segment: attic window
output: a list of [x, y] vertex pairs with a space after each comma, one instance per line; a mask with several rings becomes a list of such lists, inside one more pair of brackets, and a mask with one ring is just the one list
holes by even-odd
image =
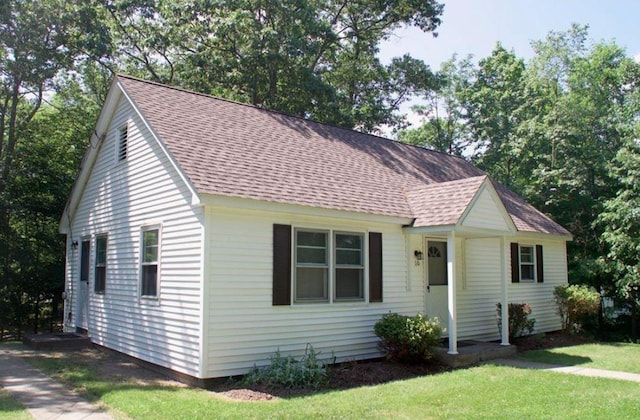
[[124, 161], [127, 159], [128, 137], [128, 124], [126, 123], [121, 127], [119, 128], [118, 133], [118, 137], [117, 158], [118, 162]]

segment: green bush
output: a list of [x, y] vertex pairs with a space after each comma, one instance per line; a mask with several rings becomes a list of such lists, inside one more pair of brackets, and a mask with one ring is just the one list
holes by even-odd
[[272, 355], [268, 366], [260, 367], [255, 366], [243, 379], [243, 382], [249, 384], [262, 384], [272, 386], [279, 386], [290, 389], [294, 388], [303, 389], [316, 389], [327, 383], [327, 373], [326, 364], [318, 359], [318, 355], [312, 345], [308, 344], [304, 355], [299, 360], [291, 356], [282, 356], [279, 350]]
[[597, 316], [600, 308], [600, 294], [594, 289], [585, 285], [564, 285], [557, 286], [554, 290], [554, 295], [555, 301], [558, 307], [558, 313], [561, 317], [562, 327], [564, 331], [578, 332], [583, 331], [587, 325], [595, 325], [593, 318]]
[[[535, 319], [529, 319], [529, 315], [532, 313], [532, 309], [530, 305], [525, 303], [509, 303], [508, 307], [509, 327], [509, 339], [510, 341], [517, 337], [533, 334], [535, 324]], [[501, 303], [497, 303], [496, 306], [497, 318], [497, 322], [500, 335], [502, 335], [502, 312]]]
[[386, 352], [387, 358], [407, 363], [419, 363], [429, 360], [433, 355], [432, 351], [434, 346], [437, 346], [440, 342], [442, 333], [442, 329], [437, 318], [429, 319], [425, 318], [421, 313], [414, 316], [406, 316], [395, 313], [384, 314], [374, 327], [375, 334], [381, 339], [380, 346]]

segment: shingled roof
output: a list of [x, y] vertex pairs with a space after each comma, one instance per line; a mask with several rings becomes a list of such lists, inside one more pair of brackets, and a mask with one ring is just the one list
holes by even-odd
[[[453, 215], [462, 211], [487, 175], [463, 159], [379, 137], [315, 122], [308, 120], [125, 76], [119, 74], [117, 81], [159, 139], [163, 143], [199, 193], [233, 197], [415, 219], [414, 226], [432, 226], [451, 223]], [[507, 189], [492, 181], [504, 205], [518, 230], [567, 235], [567, 231]]]

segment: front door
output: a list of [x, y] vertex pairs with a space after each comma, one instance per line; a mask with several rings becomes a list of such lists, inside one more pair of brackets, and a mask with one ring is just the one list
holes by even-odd
[[438, 317], [440, 321], [440, 325], [445, 329], [448, 324], [448, 295], [447, 250], [447, 243], [442, 241], [427, 240], [425, 245], [426, 253], [426, 307], [425, 313], [429, 318]]
[[77, 310], [76, 313], [76, 327], [86, 330], [88, 329], [88, 314], [89, 282], [90, 260], [91, 244], [90, 239], [82, 240], [80, 252], [80, 274], [78, 280]]

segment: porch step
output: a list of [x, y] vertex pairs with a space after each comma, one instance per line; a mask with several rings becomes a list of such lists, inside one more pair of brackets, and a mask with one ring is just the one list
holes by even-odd
[[23, 338], [23, 344], [35, 350], [48, 350], [52, 351], [75, 350], [91, 347], [91, 342], [88, 336], [80, 334], [68, 332], [64, 333], [54, 333], [32, 334], [25, 335]]
[[473, 341], [463, 341], [458, 343], [458, 354], [454, 355], [448, 353], [448, 348], [444, 347], [437, 347], [434, 355], [435, 359], [446, 365], [455, 368], [468, 366], [478, 364], [485, 361], [501, 358], [508, 358], [517, 355], [517, 347], [513, 345], [503, 346], [497, 343]]

